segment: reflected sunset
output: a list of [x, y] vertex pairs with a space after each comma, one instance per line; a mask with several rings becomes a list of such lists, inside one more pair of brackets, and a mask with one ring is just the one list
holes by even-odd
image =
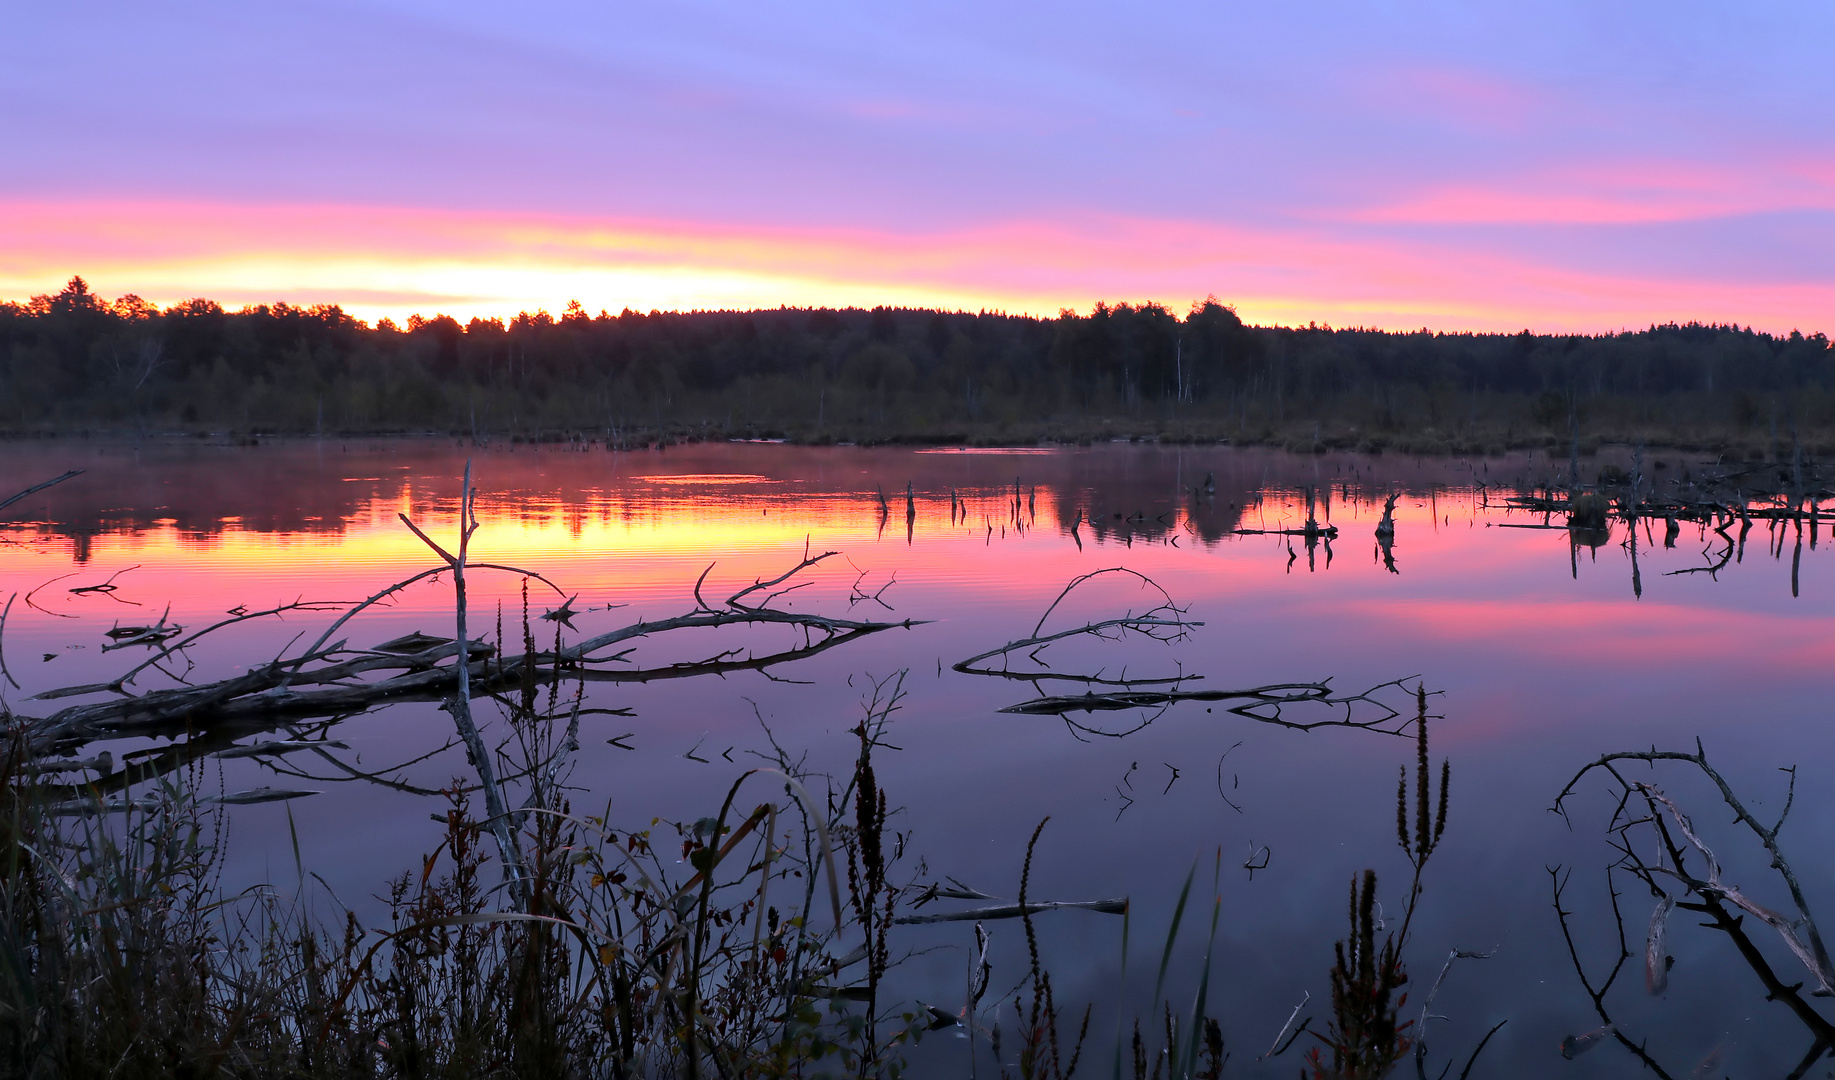
[[[1601, 547], [1570, 547], [1566, 533], [1503, 506], [1500, 489], [1474, 490], [1465, 464], [1372, 460], [1305, 464], [1268, 452], [1190, 449], [945, 453], [713, 444], [633, 453], [532, 448], [472, 450], [481, 523], [472, 558], [536, 570], [586, 606], [639, 605], [647, 615], [687, 601], [703, 569], [709, 595], [779, 574], [807, 549], [842, 553], [821, 568], [797, 602], [846, 604], [852, 583], [896, 581], [905, 607], [982, 610], [1114, 561], [1139, 567], [1200, 605], [1279, 607], [1286, 620], [1353, 618], [1432, 650], [1498, 647], [1518, 662], [1583, 658], [1599, 629], [1612, 626], [1622, 656], [1642, 662], [1707, 650], [1726, 635], [1751, 647], [1747, 665], [1771, 667], [1776, 656], [1801, 656], [1802, 619], [1822, 610], [1665, 574], [1699, 562], [1704, 537], [1666, 550], [1658, 537], [1638, 537], [1649, 595], [1627, 607], [1629, 567], [1622, 529]], [[143, 605], [173, 601], [173, 618], [192, 622], [235, 607], [301, 598], [353, 600], [434, 564], [431, 552], [400, 523], [404, 514], [444, 544], [455, 535], [457, 479], [468, 453], [436, 440], [382, 447], [287, 443], [259, 452], [296, 513], [291, 521], [262, 513], [260, 491], [250, 489], [240, 514], [212, 515], [218, 491], [188, 492], [156, 477], [181, 461], [199, 465], [217, 451], [179, 445], [165, 453], [104, 449], [88, 483], [51, 491], [0, 552], [0, 572], [22, 592], [57, 574], [73, 575], [41, 589], [8, 632], [34, 636], [62, 629], [40, 609], [85, 621], [129, 619]], [[105, 506], [151, 482], [168, 501], [123, 520], [80, 509], [102, 492]], [[1395, 510], [1397, 574], [1388, 572], [1370, 535], [1390, 489], [1404, 493]], [[428, 584], [400, 597], [395, 615], [434, 620], [450, 601], [447, 588]], [[1783, 556], [1755, 537], [1739, 574], [1775, 578]], [[1334, 540], [1279, 535], [1306, 522], [1308, 485], [1320, 523], [1339, 529]], [[512, 600], [520, 588], [514, 575], [490, 575], [473, 587], [493, 603]], [[1551, 464], [1532, 453], [1495, 462], [1527, 483]], [[69, 593], [131, 566], [108, 597]], [[1683, 617], [1700, 602], [1720, 610], [1713, 629]], [[1810, 587], [1821, 578], [1821, 555], [1808, 553]], [[545, 610], [557, 600], [538, 585], [532, 601]], [[1468, 583], [1489, 582], [1480, 600]], [[1213, 493], [1192, 493], [1208, 477]]]
[[[1039, 854], [1060, 895], [1101, 896], [1126, 874], [1148, 920], [1162, 920], [1191, 860], [1211, 857], [1216, 835], [1273, 847], [1266, 893], [1225, 881], [1243, 929], [1227, 946], [1248, 977], [1216, 991], [1226, 1010], [1278, 1028], [1291, 1001], [1271, 1005], [1263, 986], [1299, 986], [1306, 974], [1256, 941], [1320, 937], [1342, 917], [1338, 880], [1392, 845], [1395, 768], [1412, 760], [1413, 742], [1359, 729], [1290, 730], [1228, 711], [1229, 701], [1080, 711], [1081, 683], [1059, 717], [1006, 712], [1067, 687], [1049, 676], [1069, 671], [1196, 692], [1323, 682], [1334, 693], [1409, 696], [1418, 675], [1436, 709], [1435, 747], [1457, 760], [1447, 895], [1487, 898], [1435, 908], [1424, 935], [1524, 939], [1478, 992], [1497, 1002], [1557, 979], [1536, 895], [1497, 860], [1538, 865], [1576, 858], [1578, 839], [1545, 811], [1548, 799], [1599, 739], [1744, 748], [1739, 763], [1781, 760], [1820, 737], [1820, 673], [1835, 656], [1835, 609], [1822, 521], [1719, 527], [1697, 522], [1571, 534], [1562, 517], [1511, 507], [1568, 465], [1540, 450], [1466, 460], [1139, 443], [957, 451], [714, 442], [615, 452], [593, 443], [467, 445], [458, 439], [322, 439], [230, 446], [203, 440], [49, 441], [0, 447], [9, 474], [85, 473], [27, 499], [0, 549], [0, 581], [14, 601], [3, 628], [9, 709], [28, 716], [111, 698], [105, 690], [46, 702], [39, 691], [112, 678], [146, 654], [111, 644], [110, 631], [177, 624], [189, 634], [238, 612], [313, 600], [338, 604], [239, 624], [140, 674], [136, 691], [248, 673], [317, 639], [349, 604], [438, 563], [398, 514], [451, 545], [467, 460], [480, 490], [470, 558], [538, 571], [570, 598], [561, 624], [562, 596], [529, 581], [529, 640], [522, 643], [523, 579], [515, 573], [468, 571], [471, 635], [515, 657], [632, 625], [724, 608], [728, 597], [827, 549], [841, 553], [803, 572], [771, 605], [817, 618], [884, 619], [891, 625], [843, 647], [760, 672], [744, 662], [814, 642], [795, 626], [729, 626], [629, 637], [607, 650], [606, 675], [583, 683], [574, 805], [620, 815], [700, 817], [711, 795], [776, 745], [795, 746], [812, 770], [846, 770], [863, 700], [893, 679], [905, 690], [878, 775], [900, 797], [899, 829], [931, 864], [964, 881], [1003, 881], [1036, 819], [1006, 811], [1015, 801], [1065, 826], [1078, 854]], [[370, 897], [406, 851], [438, 843], [429, 798], [467, 766], [438, 703], [410, 698], [352, 716], [264, 724], [254, 739], [310, 731], [337, 740], [355, 774], [305, 760], [218, 759], [224, 791], [292, 784], [310, 791], [281, 807], [238, 807], [236, 880], [262, 881], [294, 842], [340, 896]], [[444, 574], [405, 589], [335, 634], [353, 650], [454, 631], [453, 588]], [[1187, 625], [1170, 640], [1073, 638], [991, 660], [993, 675], [959, 674], [953, 664], [1006, 642], [1159, 607], [1169, 599]], [[183, 762], [186, 748], [245, 737], [244, 727], [211, 725], [109, 739], [120, 760]], [[1040, 923], [1040, 948], [1056, 956], [1069, 993], [1097, 996], [1114, 975], [1080, 948], [1082, 925]], [[493, 737], [510, 738], [500, 693], [476, 698]], [[915, 971], [912, 992], [939, 996], [956, 974]], [[740, 664], [717, 677], [672, 677], [712, 656]], [[1038, 622], [1069, 581], [1109, 567], [1140, 573], [1097, 575]], [[1532, 1056], [1551, 1044], [1542, 1025], [1511, 1052]], [[1375, 532], [1393, 493], [1393, 536], [1386, 550]], [[1333, 720], [1340, 712], [1291, 706], [1292, 721]], [[1766, 711], [1746, 707], [1753, 682], [1772, 689]], [[1590, 470], [1621, 466], [1617, 450], [1586, 461]], [[1822, 790], [1797, 796], [1826, 811]]]

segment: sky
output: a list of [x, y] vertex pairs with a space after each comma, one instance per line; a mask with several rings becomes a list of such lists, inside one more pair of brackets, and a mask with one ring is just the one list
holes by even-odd
[[886, 304], [1049, 314], [1102, 301], [1159, 302], [1177, 310], [1212, 294], [1254, 323], [1591, 333], [1691, 320], [1835, 332], [1835, 6], [1808, 2], [1409, 0], [1148, 3], [620, 2], [420, 0], [27, 4], [9, 0], [0, 15], [0, 298], [20, 300], [82, 274], [105, 297], [132, 292], [154, 301], [337, 303], [361, 317], [502, 316], [579, 301], [590, 311]]

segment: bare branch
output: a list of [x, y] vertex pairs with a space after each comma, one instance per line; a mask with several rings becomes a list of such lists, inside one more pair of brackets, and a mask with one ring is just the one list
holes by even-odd
[[0, 511], [5, 508], [37, 492], [51, 487], [83, 474], [85, 470], [70, 470], [64, 474], [49, 480], [27, 488], [11, 496], [0, 502]]

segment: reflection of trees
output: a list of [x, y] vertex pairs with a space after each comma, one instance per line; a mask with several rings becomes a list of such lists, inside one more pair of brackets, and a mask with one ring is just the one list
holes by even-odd
[[1242, 523], [1243, 509], [1258, 500], [1259, 491], [1246, 485], [1222, 490], [1204, 490], [1204, 485], [1147, 487], [1136, 477], [1116, 476], [1065, 486], [1055, 492], [1059, 527], [1066, 533], [1079, 521], [1099, 541], [1121, 543], [1164, 541], [1182, 531], [1209, 545], [1231, 534]]
[[[1648, 545], [1654, 546], [1653, 521], [1664, 522], [1662, 548], [1675, 549], [1683, 521], [1698, 525], [1704, 541], [1709, 530], [1721, 539], [1702, 548], [1703, 564], [1666, 573], [1666, 577], [1704, 572], [1715, 577], [1732, 562], [1743, 562], [1746, 540], [1755, 520], [1764, 522], [1768, 535], [1768, 553], [1780, 562], [1786, 546], [1792, 547], [1791, 584], [1793, 598], [1800, 593], [1800, 568], [1806, 530], [1812, 550], [1818, 541], [1819, 501], [1827, 493], [1826, 480], [1816, 462], [1804, 459], [1800, 444], [1794, 446], [1789, 467], [1778, 463], [1739, 465], [1714, 462], [1666, 480], [1643, 475], [1643, 446], [1639, 444], [1628, 472], [1613, 464], [1600, 469], [1598, 486], [1582, 485], [1577, 448], [1565, 472], [1563, 486], [1551, 485], [1506, 496], [1506, 505], [1542, 516], [1542, 526], [1515, 526], [1557, 528], [1556, 518], [1564, 519], [1570, 542], [1570, 574], [1577, 579], [1581, 547], [1594, 553], [1611, 539], [1614, 523], [1623, 524], [1626, 536], [1622, 544], [1629, 554], [1633, 595], [1642, 598], [1643, 584], [1639, 561], [1638, 530], [1641, 524]], [[1737, 540], [1731, 530], [1736, 521], [1740, 526]]]

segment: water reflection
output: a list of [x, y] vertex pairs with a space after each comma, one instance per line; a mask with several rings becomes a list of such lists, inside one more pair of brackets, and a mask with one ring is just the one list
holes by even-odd
[[[1703, 472], [1677, 483], [1687, 500], [1657, 495], [1640, 481], [1624, 492], [1565, 494], [1552, 486], [1560, 464], [1538, 454], [1481, 463], [1297, 457], [1250, 450], [1124, 447], [1013, 456], [875, 450], [696, 446], [637, 453], [528, 447], [475, 450], [432, 440], [372, 444], [331, 442], [252, 449], [176, 443], [139, 446], [38, 444], [8, 449], [10, 476], [53, 475], [72, 460], [89, 467], [85, 479], [32, 496], [13, 509], [12, 539], [62, 545], [78, 563], [102, 551], [209, 544], [230, 537], [298, 541], [359, 536], [403, 513], [448, 512], [457, 487], [449, 466], [461, 454], [481, 454], [481, 510], [496, 521], [563, 529], [570, 538], [615, 524], [687, 528], [694, 544], [770, 543], [798, 527], [854, 532], [848, 522], [864, 518], [877, 538], [901, 518], [906, 543], [949, 535], [993, 541], [1030, 535], [1043, 522], [1074, 545], [1194, 544], [1208, 549], [1249, 535], [1287, 537], [1276, 549], [1291, 567], [1327, 570], [1341, 523], [1373, 528], [1382, 566], [1399, 574], [1397, 529], [1449, 527], [1454, 514], [1506, 526], [1568, 527], [1570, 577], [1613, 538], [1613, 519], [1644, 528], [1643, 547], [1655, 547], [1650, 518], [1662, 518], [1664, 550], [1675, 550], [1684, 523], [1701, 523], [1732, 544], [1731, 563], [1743, 563], [1746, 534], [1762, 518], [1776, 561], [1789, 547], [1800, 593], [1801, 549], [1818, 546], [1820, 515], [1814, 499], [1756, 504], [1754, 488], [1718, 503], [1703, 495], [1730, 480]], [[1632, 589], [1642, 594], [1642, 568], [1630, 568]]]
[[[1099, 656], [1060, 658], [1077, 645], [1153, 642], [1168, 646], [1184, 641], [1200, 626], [1155, 580], [1122, 566], [1088, 572], [1069, 582], [1045, 609], [1029, 635], [955, 662], [951, 669], [964, 674], [1031, 683], [1036, 698], [999, 709], [1003, 714], [1056, 716], [1075, 737], [1123, 738], [1145, 729], [1175, 704], [1186, 702], [1226, 703], [1229, 714], [1302, 731], [1332, 725], [1400, 735], [1393, 722], [1403, 717], [1400, 710], [1383, 700], [1383, 692], [1403, 687], [1399, 678], [1354, 694], [1336, 694], [1328, 682], [1275, 684], [1231, 689], [1195, 685], [1206, 681], [1202, 673], [1179, 670], [1173, 674], [1129, 674], [1127, 664], [1114, 669]], [[1149, 595], [1148, 607], [1059, 626], [1052, 619], [1060, 607], [1078, 607], [1083, 587], [1119, 580]], [[1132, 717], [1120, 725], [1100, 726], [1074, 716], [1125, 712]], [[1054, 684], [1067, 682], [1082, 685], [1083, 693], [1065, 692]], [[1311, 718], [1293, 718], [1299, 711]]]
[[[1232, 974], [1212, 991], [1243, 1075], [1289, 1075], [1293, 1057], [1254, 1063], [1305, 994], [1324, 995], [1348, 877], [1375, 868], [1384, 910], [1401, 911], [1410, 870], [1392, 845], [1396, 768], [1411, 765], [1404, 674], [1446, 693], [1435, 738], [1460, 756], [1453, 815], [1410, 958], [1420, 980], [1451, 950], [1499, 953], [1448, 973], [1435, 1044], [1470, 1048], [1506, 1017], [1484, 1060], [1500, 1075], [1616, 1076], [1626, 1062], [1598, 1049], [1561, 1063], [1560, 1040], [1596, 1029], [1536, 868], [1557, 863], [1594, 874], [1618, 856], [1545, 812], [1577, 765], [1613, 748], [1708, 740], [1741, 790], [1776, 766], [1830, 751], [1821, 674], [1835, 658], [1835, 616], [1820, 572], [1817, 507], [1748, 499], [1742, 513], [1642, 512], [1654, 486], [1623, 484], [1640, 512], [1572, 527], [1565, 462], [1537, 454], [1466, 463], [1139, 445], [1008, 456], [845, 448], [674, 447], [662, 452], [327, 443], [265, 447], [34, 445], [6, 447], [6, 475], [34, 479], [85, 466], [85, 476], [20, 502], [0, 554], [5, 593], [20, 596], [0, 638], [17, 683], [6, 707], [39, 716], [43, 689], [112, 680], [147, 644], [104, 652], [110, 630], [202, 626], [299, 601], [357, 601], [429, 564], [397, 513], [448, 536], [457, 519], [460, 467], [473, 454], [481, 481], [479, 558], [542, 570], [566, 593], [531, 602], [537, 653], [695, 608], [697, 596], [725, 597], [793, 566], [805, 551], [841, 550], [781, 602], [787, 610], [915, 625], [767, 673], [733, 667], [724, 680], [657, 679], [586, 685], [580, 719], [579, 803], [612, 801], [617, 816], [695, 818], [767, 737], [813, 755], [807, 766], [846, 776], [854, 753], [837, 734], [869, 677], [909, 673], [879, 770], [906, 857], [1009, 898], [1028, 834], [1045, 813], [1056, 822], [1039, 850], [1040, 896], [1133, 897], [1137, 927], [1162, 926], [1191, 862], [1225, 847], [1220, 953]], [[301, 717], [274, 731], [222, 723], [124, 740], [70, 762], [107, 797], [132, 795], [130, 780], [213, 760], [229, 795], [268, 789], [337, 792], [295, 803], [305, 855], [347, 896], [366, 896], [421, 848], [427, 796], [467, 769], [449, 719], [430, 702], [407, 699], [360, 720]], [[1696, 1032], [1727, 1041], [1725, 1068], [1743, 1076], [1780, 1062], [1766, 1038], [1797, 1040], [1800, 1027], [1738, 1012], [1709, 988], [1743, 972], [1740, 959], [1677, 943], [1677, 978], [1663, 998], [1628, 1003], [1612, 1017], [1677, 1047], [1665, 1061], [1697, 1062]], [[170, 666], [198, 685], [310, 647], [334, 615], [299, 610], [235, 628], [227, 649]], [[1121, 979], [1109, 944], [1074, 911], [1040, 930], [1061, 994], [1112, 1003]], [[377, 651], [414, 633], [423, 653], [451, 640], [451, 584], [433, 577], [393, 595], [348, 647]], [[667, 644], [644, 638], [627, 670], [656, 673], [735, 649], [734, 665], [797, 642], [764, 636]], [[476, 583], [487, 641], [521, 657], [519, 580]], [[266, 843], [286, 851], [281, 809], [255, 802], [236, 811], [258, 877]], [[1806, 779], [1796, 810], [1806, 845], [1832, 841], [1829, 790]], [[986, 959], [1009, 986], [1025, 962], [1018, 935], [998, 932]], [[964, 926], [937, 925], [920, 946], [978, 953]], [[906, 975], [926, 993], [961, 976], [920, 957]], [[1384, 721], [1360, 731], [1333, 710], [1360, 694]], [[1829, 869], [1799, 865], [1811, 901], [1835, 887]], [[1612, 947], [1609, 923], [1578, 928], [1584, 948]], [[1666, 492], [1699, 492], [1706, 472], [1696, 463]], [[1268, 704], [1306, 732], [1260, 722]]]

